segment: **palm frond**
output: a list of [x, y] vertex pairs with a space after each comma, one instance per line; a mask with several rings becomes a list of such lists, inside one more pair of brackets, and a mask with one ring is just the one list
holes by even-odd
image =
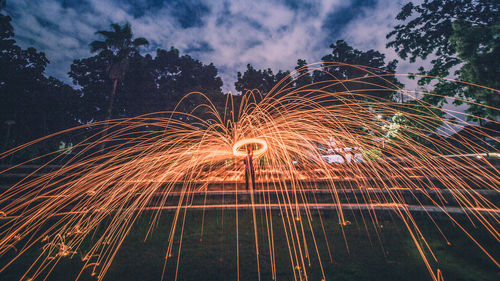
[[122, 36], [128, 39], [131, 39], [132, 37], [132, 33], [131, 26], [129, 22], [126, 22], [122, 27], [121, 32]]
[[136, 48], [140, 46], [145, 46], [149, 45], [149, 44], [148, 40], [142, 37], [140, 37], [135, 39], [134, 39], [132, 43], [132, 46], [133, 44], [134, 48]]
[[112, 23], [111, 26], [111, 27], [114, 31], [114, 33], [121, 33], [122, 31], [122, 29], [120, 25], [116, 23]]
[[111, 38], [115, 37], [115, 32], [102, 30], [103, 31], [99, 31], [95, 32], [96, 33], [94, 34], [101, 35], [106, 38]]
[[107, 44], [103, 41], [100, 41], [96, 40], [92, 42], [89, 45], [91, 49], [92, 54], [93, 53], [104, 50], [108, 49], [108, 48]]

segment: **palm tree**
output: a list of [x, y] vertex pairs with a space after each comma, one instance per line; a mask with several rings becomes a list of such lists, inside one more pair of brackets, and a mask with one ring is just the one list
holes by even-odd
[[128, 68], [129, 60], [130, 56], [139, 52], [138, 51], [139, 47], [149, 44], [147, 40], [141, 37], [132, 39], [133, 36], [130, 24], [126, 23], [122, 26], [113, 22], [111, 25], [112, 31], [97, 31], [96, 34], [104, 37], [104, 41], [93, 41], [90, 45], [92, 53], [99, 52], [100, 55], [110, 58], [110, 64], [106, 70], [108, 77], [113, 81], [113, 85], [108, 107], [104, 132], [107, 130], [108, 122], [111, 118], [116, 91], [118, 82], [123, 80]]

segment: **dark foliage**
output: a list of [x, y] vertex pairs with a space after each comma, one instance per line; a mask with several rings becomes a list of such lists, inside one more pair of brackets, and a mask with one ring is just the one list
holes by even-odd
[[[304, 86], [309, 85], [313, 82], [320, 88], [327, 84], [332, 84], [339, 80], [342, 82], [328, 88], [327, 90], [334, 92], [356, 91], [366, 89], [373, 89], [366, 94], [369, 96], [390, 100], [399, 87], [404, 86], [393, 76], [397, 64], [396, 60], [386, 63], [384, 55], [377, 51], [371, 50], [365, 52], [355, 49], [342, 40], [340, 40], [330, 46], [332, 53], [327, 55], [322, 58], [323, 64], [323, 70], [316, 70], [311, 73], [305, 60], [299, 59], [295, 68], [296, 74], [293, 75], [293, 82], [291, 77], [286, 77], [291, 71], [279, 71], [275, 76], [271, 69], [263, 70], [257, 70], [248, 64], [247, 69], [244, 73], [238, 72], [238, 79], [235, 84], [235, 88], [242, 93], [251, 90], [257, 89], [264, 95], [270, 92], [277, 83], [281, 81], [281, 86], [293, 86], [301, 91], [300, 88]], [[349, 65], [361, 66], [365, 69], [359, 69]], [[373, 90], [375, 84], [377, 84], [380, 90]], [[379, 75], [383, 78], [377, 77], [373, 77]], [[372, 74], [367, 73], [368, 69]], [[332, 62], [338, 63], [340, 64], [332, 64]], [[347, 81], [352, 79], [356, 79], [353, 81]]]
[[[396, 18], [404, 23], [396, 26], [386, 37], [392, 39], [386, 46], [394, 48], [400, 57], [415, 62], [417, 58], [426, 59], [430, 56], [432, 65], [431, 69], [420, 68], [419, 74], [429, 76], [420, 79], [419, 84], [428, 85], [436, 79], [432, 77], [446, 77], [453, 74], [460, 80], [496, 89], [500, 89], [500, 6], [496, 0], [426, 0], [418, 6], [412, 3], [405, 4]], [[424, 99], [433, 104], [444, 105], [446, 96], [459, 97], [454, 103], [461, 104], [465, 98], [478, 104], [469, 103], [467, 112], [473, 115], [469, 119], [482, 122], [487, 122], [483, 118], [494, 119], [500, 115], [499, 110], [484, 105], [496, 107], [500, 104], [500, 96], [498, 92], [488, 89], [466, 85], [459, 85], [439, 78], [433, 92], [441, 96], [425, 96]], [[449, 72], [458, 69], [453, 73]]]
[[33, 48], [23, 49], [17, 45], [13, 38], [14, 34], [10, 17], [0, 14], [0, 101], [0, 135], [4, 137], [1, 144], [3, 150], [8, 148], [79, 124], [76, 110], [80, 101], [79, 92], [53, 77], [45, 77], [44, 72], [45, 68], [49, 62], [44, 53]]

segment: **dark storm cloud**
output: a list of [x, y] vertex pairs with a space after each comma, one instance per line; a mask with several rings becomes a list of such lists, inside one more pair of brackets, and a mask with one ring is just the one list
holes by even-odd
[[181, 0], [177, 1], [174, 1], [166, 6], [171, 11], [171, 15], [178, 21], [182, 28], [199, 27], [203, 26], [203, 17], [210, 13], [210, 8], [206, 4], [201, 1], [188, 1]]
[[[147, 38], [151, 44], [145, 52], [153, 53], [158, 47], [167, 49], [173, 46], [205, 63], [213, 62], [217, 66], [225, 84], [223, 89], [231, 90], [236, 79], [236, 72], [244, 70], [249, 62], [257, 68], [292, 69], [299, 57], [315, 63], [329, 52], [329, 45], [339, 39], [346, 39], [351, 45], [362, 50], [375, 49], [382, 51], [391, 59], [396, 57], [394, 52], [385, 48], [385, 34], [390, 31], [395, 22], [394, 17], [401, 7], [396, 1], [388, 0], [324, 0], [296, 1], [292, 0], [254, 1], [240, 0], [222, 1], [200, 0], [151, 1], [113, 0], [108, 1], [98, 0], [79, 1], [75, 0], [17, 0], [7, 2], [7, 11], [13, 18], [17, 41], [22, 47], [33, 46], [46, 53], [51, 63], [46, 72], [68, 82], [67, 72], [73, 59], [91, 56], [88, 44], [99, 37], [94, 34], [96, 30], [108, 29], [111, 23], [123, 23], [127, 21], [132, 24], [134, 35]], [[410, 68], [403, 65], [404, 72]]]
[[333, 40], [337, 38], [343, 32], [345, 28], [351, 21], [355, 21], [365, 16], [363, 10], [369, 9], [373, 9], [376, 5], [378, 1], [372, 0], [357, 0], [350, 2], [346, 2], [346, 5], [340, 7], [331, 11], [326, 17], [325, 21], [323, 23], [322, 27], [329, 35], [327, 39]]

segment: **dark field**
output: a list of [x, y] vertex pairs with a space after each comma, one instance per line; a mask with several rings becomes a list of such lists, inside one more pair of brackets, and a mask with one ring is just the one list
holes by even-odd
[[[378, 236], [368, 214], [364, 213], [367, 228], [360, 213], [345, 212], [351, 224], [344, 227], [348, 250], [336, 214], [332, 211], [323, 211], [322, 216], [332, 256], [332, 262], [329, 256], [318, 213], [312, 215], [312, 225], [327, 280], [432, 280], [402, 221], [393, 214], [385, 213], [379, 216]], [[237, 280], [236, 243], [236, 210], [205, 211], [204, 232], [201, 236], [202, 211], [188, 211], [183, 236], [177, 280]], [[438, 218], [437, 222], [451, 243], [447, 244], [428, 217], [419, 214], [415, 219], [438, 258], [438, 266], [443, 272], [444, 280], [500, 280], [500, 272], [493, 262], [456, 227], [445, 218]], [[104, 280], [161, 280], [163, 266], [173, 212], [164, 212], [152, 236], [143, 241], [149, 226], [150, 213], [146, 213], [136, 224], [118, 253]], [[256, 254], [251, 210], [240, 210], [238, 214], [239, 224], [240, 280], [258, 280]], [[282, 219], [278, 212], [272, 212], [272, 218], [276, 258], [277, 280], [294, 280]], [[272, 280], [265, 214], [262, 210], [256, 210], [259, 241], [261, 280]], [[71, 259], [65, 257], [46, 280], [74, 280], [82, 265], [80, 252]], [[0, 275], [0, 280], [17, 280], [41, 250], [41, 243], [33, 251], [29, 252]], [[481, 226], [474, 230], [462, 215], [460, 220], [496, 259], [500, 256], [500, 246]], [[322, 276], [316, 252], [304, 214], [303, 221], [312, 265], [307, 269], [309, 280], [321, 280]], [[180, 227], [176, 233], [172, 257], [168, 259], [164, 280], [174, 280], [178, 255], [180, 232]], [[97, 280], [87, 270], [80, 280]], [[1, 259], [3, 265], [13, 255], [12, 251]], [[182, 211], [179, 228], [182, 224]]]

